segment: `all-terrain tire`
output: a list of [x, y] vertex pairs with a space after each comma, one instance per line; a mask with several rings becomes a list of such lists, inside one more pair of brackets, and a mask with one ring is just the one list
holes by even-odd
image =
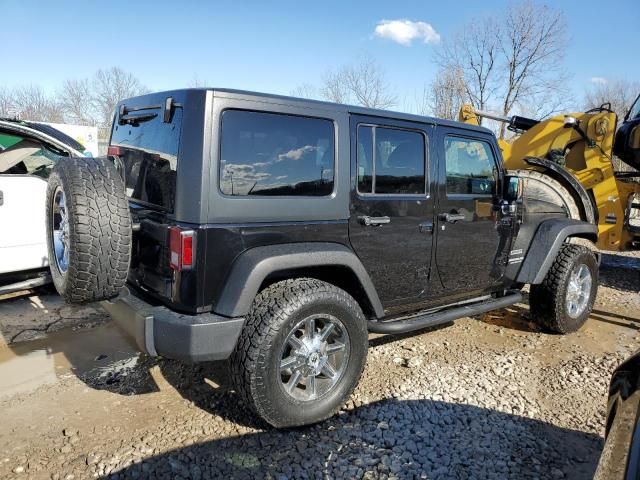
[[[123, 182], [112, 162], [107, 157], [89, 158], [69, 158], [60, 158], [54, 167], [48, 180], [47, 195], [47, 243], [50, 268], [55, 288], [67, 302], [79, 304], [109, 299], [118, 295], [126, 281], [131, 255], [132, 237], [131, 220]], [[53, 204], [59, 191], [64, 193], [68, 230], [67, 239], [68, 259], [63, 270], [58, 262], [54, 244], [54, 217], [59, 208]]]
[[[247, 317], [244, 327], [230, 360], [232, 379], [237, 391], [247, 406], [266, 422], [277, 428], [284, 428], [312, 424], [330, 417], [343, 405], [358, 383], [366, 361], [368, 338], [365, 319], [359, 305], [349, 294], [333, 285], [315, 279], [303, 278], [281, 281], [270, 286], [258, 294]], [[282, 385], [280, 370], [281, 353], [287, 337], [296, 324], [305, 318], [316, 314], [329, 314], [339, 319], [347, 331], [350, 344], [350, 351], [344, 371], [335, 385], [324, 395], [314, 400], [299, 401], [286, 394]]]
[[[597, 292], [598, 276], [598, 266], [596, 258], [592, 250], [585, 246], [567, 243], [563, 245], [542, 284], [531, 286], [529, 300], [532, 316], [538, 323], [553, 332], [564, 334], [576, 331], [583, 325], [591, 313]], [[569, 283], [572, 275], [579, 270], [581, 266], [585, 266], [588, 270], [591, 277], [591, 284], [588, 290], [588, 299], [583, 311], [575, 315], [570, 314], [567, 305], [567, 296], [569, 292]]]

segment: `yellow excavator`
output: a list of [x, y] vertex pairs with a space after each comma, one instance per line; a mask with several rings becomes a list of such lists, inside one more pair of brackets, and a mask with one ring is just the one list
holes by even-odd
[[[508, 124], [506, 128], [516, 134], [512, 140], [498, 140], [506, 168], [523, 179], [525, 196], [536, 200], [552, 209], [562, 209], [568, 217], [588, 221], [598, 225], [598, 238], [597, 247], [602, 250], [617, 251], [640, 249], [640, 140], [640, 99], [639, 95], [617, 130], [617, 116], [611, 109], [609, 104], [584, 112], [559, 115], [540, 121], [519, 116], [504, 116], [476, 110], [469, 104], [463, 105], [459, 112], [459, 121], [479, 125], [483, 117]], [[614, 172], [613, 155], [636, 170], [631, 172]]]

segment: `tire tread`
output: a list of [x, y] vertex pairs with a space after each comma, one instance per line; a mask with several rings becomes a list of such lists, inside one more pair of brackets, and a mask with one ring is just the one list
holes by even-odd
[[[47, 219], [51, 218], [53, 195], [57, 186], [61, 185], [65, 193], [70, 224], [69, 267], [64, 279], [60, 274], [54, 276], [54, 282], [59, 292], [67, 302], [79, 304], [109, 299], [117, 296], [126, 282], [130, 262], [132, 243], [131, 218], [123, 183], [113, 163], [107, 157], [87, 158], [62, 158], [53, 169], [48, 188]], [[49, 259], [52, 271], [57, 268], [50, 248]], [[52, 233], [50, 224], [47, 230], [50, 246]]]
[[[246, 405], [255, 413], [270, 424], [277, 427], [288, 427], [295, 426], [279, 412], [267, 394], [265, 379], [262, 374], [266, 369], [266, 352], [272, 349], [282, 324], [291, 312], [301, 307], [312, 298], [320, 296], [345, 304], [357, 315], [358, 321], [366, 336], [366, 321], [358, 304], [349, 294], [334, 285], [312, 278], [298, 278], [281, 281], [270, 286], [258, 293], [247, 317], [233, 354], [230, 359], [231, 376], [237, 392]], [[357, 383], [364, 368], [364, 360], [356, 377], [334, 409], [321, 417], [314, 418], [304, 424], [318, 422], [333, 415], [346, 400]]]

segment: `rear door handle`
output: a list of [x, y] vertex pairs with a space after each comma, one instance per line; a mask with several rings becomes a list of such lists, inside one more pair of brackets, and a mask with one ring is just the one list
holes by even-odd
[[462, 214], [443, 213], [439, 215], [439, 219], [445, 221], [449, 223], [454, 223], [465, 219], [465, 215], [463, 214]]
[[388, 216], [377, 217], [363, 216], [358, 217], [361, 224], [365, 226], [379, 226], [385, 224], [389, 224], [391, 220]]
[[4, 203], [4, 196], [3, 191], [0, 190], [0, 205], [1, 207]]

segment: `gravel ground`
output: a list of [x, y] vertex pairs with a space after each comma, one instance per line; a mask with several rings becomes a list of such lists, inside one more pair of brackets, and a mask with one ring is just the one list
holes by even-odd
[[[592, 478], [602, 446], [607, 386], [612, 369], [640, 345], [640, 256], [606, 256], [601, 270], [601, 288], [593, 316], [579, 333], [566, 336], [544, 334], [528, 319], [528, 306], [521, 305], [411, 336], [371, 337], [368, 363], [358, 389], [337, 417], [313, 427], [279, 431], [271, 430], [245, 411], [231, 387], [224, 362], [192, 366], [136, 355], [111, 323], [100, 320], [100, 313], [67, 311], [60, 317], [76, 319], [82, 326], [51, 333], [50, 328], [43, 339], [13, 343], [0, 351], [0, 478], [82, 479], [87, 478], [275, 478]], [[33, 371], [34, 384], [11, 386], [16, 392], [2, 396], [2, 364], [28, 374]], [[6, 341], [20, 329], [5, 316], [17, 302], [31, 302], [33, 297], [8, 300], [0, 309], [0, 326]], [[42, 324], [66, 307], [49, 307]], [[28, 325], [41, 336], [37, 317]], [[44, 295], [39, 301], [49, 304], [56, 302]]]

